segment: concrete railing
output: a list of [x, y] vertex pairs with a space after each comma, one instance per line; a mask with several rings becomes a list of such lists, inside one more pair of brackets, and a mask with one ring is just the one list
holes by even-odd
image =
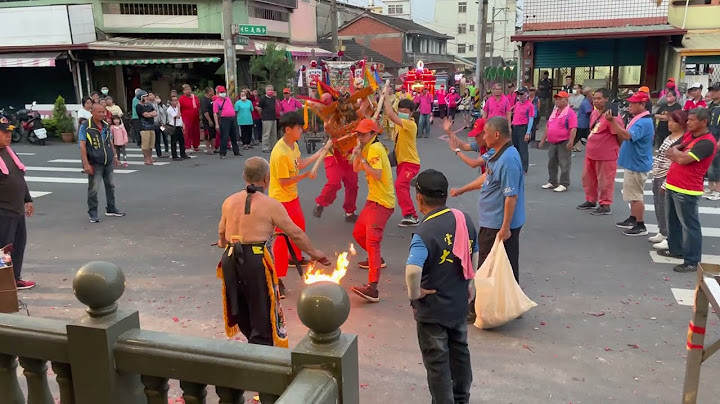
[[324, 282], [307, 286], [300, 296], [297, 309], [299, 318], [310, 330], [293, 350], [288, 349], [150, 331], [140, 329], [138, 312], [118, 309], [117, 301], [124, 293], [125, 281], [123, 272], [113, 264], [105, 262], [92, 262], [81, 268], [74, 278], [73, 287], [76, 297], [88, 307], [86, 316], [70, 323], [59, 320], [27, 317], [15, 314], [0, 314], [0, 404], [25, 404], [26, 400], [17, 377], [18, 361], [27, 381], [27, 404], [54, 404], [47, 376], [49, 361], [55, 374], [61, 404], [167, 404], [169, 379], [179, 380], [185, 404], [205, 404], [208, 385], [214, 386], [221, 404], [241, 404], [244, 390], [261, 392], [261, 403], [294, 404], [359, 403], [358, 345], [356, 336], [341, 333], [339, 328], [348, 317], [350, 308], [348, 296], [341, 286]]

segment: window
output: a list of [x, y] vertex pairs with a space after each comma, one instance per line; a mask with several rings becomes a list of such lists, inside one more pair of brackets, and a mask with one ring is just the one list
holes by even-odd
[[469, 32], [474, 32], [475, 30], [475, 25], [469, 25]]
[[466, 24], [458, 24], [458, 34], [465, 34], [466, 32]]
[[467, 2], [459, 2], [458, 5], [458, 12], [461, 13], [466, 13], [467, 11]]
[[248, 6], [248, 13], [250, 17], [255, 18], [277, 21], [284, 22], [289, 22], [289, 13], [272, 9], [269, 9], [257, 6]]
[[413, 51], [413, 40], [411, 35], [407, 35], [405, 38], [405, 51], [408, 53], [412, 53]]
[[475, 45], [474, 44], [470, 44], [469, 46], [468, 44], [468, 52], [474, 52]]
[[420, 40], [420, 53], [428, 53], [428, 39], [424, 38]]
[[197, 4], [152, 4], [130, 3], [102, 3], [102, 10], [104, 14], [140, 15], [157, 15], [180, 16], [197, 16]]
[[619, 66], [619, 75], [618, 73], [619, 83], [617, 83], [621, 86], [626, 85], [639, 85], [641, 80], [641, 76], [642, 66]]
[[403, 5], [388, 5], [388, 14], [403, 14]]
[[457, 53], [460, 54], [465, 54], [466, 52], [466, 45], [464, 44], [458, 44], [457, 47]]

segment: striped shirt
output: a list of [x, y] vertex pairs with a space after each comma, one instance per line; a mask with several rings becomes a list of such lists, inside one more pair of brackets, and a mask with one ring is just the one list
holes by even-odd
[[661, 178], [666, 177], [669, 169], [672, 162], [668, 157], [667, 159], [666, 153], [669, 148], [682, 140], [682, 136], [673, 139], [671, 134], [664, 140], [662, 144], [659, 148], [655, 157], [653, 164], [652, 170], [654, 178]]

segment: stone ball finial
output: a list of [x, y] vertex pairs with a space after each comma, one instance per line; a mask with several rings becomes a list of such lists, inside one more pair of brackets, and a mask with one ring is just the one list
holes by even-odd
[[125, 288], [125, 276], [121, 269], [113, 263], [101, 261], [94, 261], [86, 264], [77, 271], [73, 280], [73, 291], [77, 299], [88, 307], [87, 311], [90, 316], [97, 317], [113, 313], [117, 310], [117, 300], [123, 295]]
[[298, 300], [297, 309], [298, 315], [302, 323], [309, 328], [309, 336], [315, 343], [329, 343], [337, 340], [340, 335], [340, 327], [348, 318], [350, 311], [350, 301], [345, 289], [338, 284], [324, 281], [309, 285], [303, 289]]

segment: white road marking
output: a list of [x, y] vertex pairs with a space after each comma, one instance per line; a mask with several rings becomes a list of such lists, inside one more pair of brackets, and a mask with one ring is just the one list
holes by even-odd
[[[55, 160], [50, 160], [49, 163], [74, 163], [81, 164], [81, 160], [79, 159], [53, 159]], [[130, 165], [144, 165], [144, 162], [140, 161], [128, 161], [129, 166]], [[159, 166], [170, 164], [170, 162], [155, 162], [154, 165]]]
[[[127, 156], [129, 158], [143, 158], [143, 155], [141, 154], [134, 154], [128, 153]], [[188, 155], [188, 157], [192, 158], [196, 158], [197, 156], [192, 155]]]
[[36, 153], [26, 152], [16, 152], [15, 154], [19, 156], [32, 156], [36, 155]]
[[624, 173], [625, 170], [621, 168], [618, 168], [617, 171], [617, 173]]
[[[701, 228], [703, 237], [720, 237], [720, 228], [708, 227], [703, 227]], [[646, 224], [645, 226], [650, 233], [657, 233], [658, 231], [658, 226], [653, 224]]]
[[30, 194], [32, 198], [38, 198], [47, 195], [51, 194], [53, 192], [35, 191], [30, 191]]
[[[646, 195], [652, 196], [653, 194], [654, 193], [650, 190], [645, 190], [644, 189], [643, 194]], [[623, 194], [624, 193], [622, 189], [621, 190], [621, 194]]]
[[[615, 182], [618, 183], [623, 183], [623, 179], [621, 178], [615, 178]], [[648, 184], [652, 183], [652, 179], [648, 179], [644, 182]]]
[[[72, 172], [82, 174], [80, 168], [60, 167], [44, 167], [30, 166], [26, 166], [26, 170], [31, 171], [57, 172]], [[114, 169], [113, 173], [124, 174], [128, 174], [133, 173], [138, 171], [136, 170], [118, 169]]]
[[[710, 207], [705, 207], [701, 206], [700, 208], [699, 206], [699, 213], [701, 214], [720, 215], [720, 208]], [[649, 211], [655, 211], [654, 205], [652, 204], [645, 204], [645, 209]]]
[[53, 183], [78, 184], [87, 184], [89, 179], [85, 178], [74, 178], [52, 177], [42, 177], [26, 176], [25, 178], [26, 182], [30, 182]]
[[672, 293], [674, 297], [679, 305], [688, 306], [693, 306], [695, 298], [695, 290], [693, 289], [671, 288]]
[[[661, 256], [654, 250], [649, 252], [651, 259], [654, 263], [667, 264], [673, 264], [675, 265], [684, 263], [682, 259], [665, 257]], [[720, 256], [716, 255], [707, 255], [703, 254], [701, 260], [702, 263], [716, 264], [720, 264]]]

